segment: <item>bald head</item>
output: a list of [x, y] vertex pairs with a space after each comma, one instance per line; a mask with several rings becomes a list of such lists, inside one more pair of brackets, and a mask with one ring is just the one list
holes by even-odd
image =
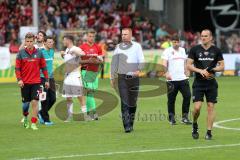
[[132, 38], [132, 29], [130, 28], [123, 28], [122, 31], [122, 41], [125, 42], [130, 42]]

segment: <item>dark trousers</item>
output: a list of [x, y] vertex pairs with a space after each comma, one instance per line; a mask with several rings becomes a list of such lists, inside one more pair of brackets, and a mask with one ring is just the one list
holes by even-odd
[[137, 105], [137, 100], [139, 89], [139, 79], [138, 77], [134, 77], [123, 75], [118, 75], [118, 86], [121, 102], [121, 108], [122, 118], [124, 129], [129, 129], [129, 128], [133, 129], [133, 127], [135, 116]]
[[[49, 122], [50, 120], [49, 115], [49, 111], [52, 107], [56, 101], [56, 97], [55, 80], [52, 78], [50, 78], [49, 81], [50, 86], [49, 89], [44, 88], [44, 90], [46, 93], [46, 100], [41, 102], [41, 110], [39, 112], [41, 115], [44, 121], [45, 122]], [[41, 82], [44, 87], [45, 81], [45, 79], [41, 78]]]
[[184, 80], [180, 81], [170, 81], [167, 83], [168, 89], [168, 109], [169, 119], [174, 118], [175, 114], [175, 105], [176, 97], [178, 93], [178, 91], [180, 91], [183, 97], [182, 108], [182, 117], [187, 117], [189, 112], [190, 102], [191, 98], [191, 94], [190, 90], [189, 81], [187, 80]]
[[101, 79], [105, 78], [104, 77], [104, 67], [105, 61], [105, 57], [103, 57], [103, 63], [99, 65], [102, 67], [100, 67], [101, 69]]

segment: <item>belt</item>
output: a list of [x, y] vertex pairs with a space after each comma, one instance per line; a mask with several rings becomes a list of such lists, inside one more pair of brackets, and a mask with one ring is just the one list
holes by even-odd
[[124, 74], [118, 74], [118, 76], [122, 78], [129, 79], [137, 78], [137, 76]]

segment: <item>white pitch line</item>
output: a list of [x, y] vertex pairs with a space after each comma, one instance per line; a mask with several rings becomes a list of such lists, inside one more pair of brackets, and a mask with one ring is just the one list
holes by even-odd
[[216, 121], [213, 125], [214, 127], [228, 130], [235, 130], [240, 131], [240, 128], [234, 128], [221, 126], [220, 124], [228, 122], [240, 120], [240, 118], [235, 118], [237, 119], [230, 119], [217, 122]]
[[217, 145], [203, 146], [191, 147], [173, 148], [158, 149], [144, 150], [126, 151], [114, 152], [96, 153], [88, 154], [84, 154], [66, 155], [61, 156], [43, 157], [38, 157], [22, 159], [17, 159], [20, 160], [43, 160], [54, 159], [71, 158], [82, 157], [99, 156], [108, 156], [120, 154], [124, 154], [141, 153], [158, 152], [176, 151], [188, 150], [201, 149], [217, 148], [230, 147], [235, 147], [240, 146], [240, 143], [236, 143], [238, 144], [223, 144]]

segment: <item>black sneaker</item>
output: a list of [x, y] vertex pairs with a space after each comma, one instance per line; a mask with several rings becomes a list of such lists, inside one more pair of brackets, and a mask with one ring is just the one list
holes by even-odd
[[207, 133], [205, 136], [205, 140], [212, 140], [212, 134]]
[[192, 123], [188, 118], [184, 117], [183, 119], [182, 117], [181, 123], [188, 125], [191, 125]]
[[175, 118], [173, 118], [169, 120], [169, 123], [172, 125], [176, 125], [176, 121]]
[[197, 123], [193, 123], [192, 128], [192, 135], [193, 139], [198, 139], [199, 137], [198, 128], [198, 124]]
[[99, 120], [98, 115], [96, 112], [93, 116], [93, 120]]
[[127, 127], [126, 129], [125, 127], [125, 133], [129, 133], [132, 132], [132, 128], [131, 127]]

